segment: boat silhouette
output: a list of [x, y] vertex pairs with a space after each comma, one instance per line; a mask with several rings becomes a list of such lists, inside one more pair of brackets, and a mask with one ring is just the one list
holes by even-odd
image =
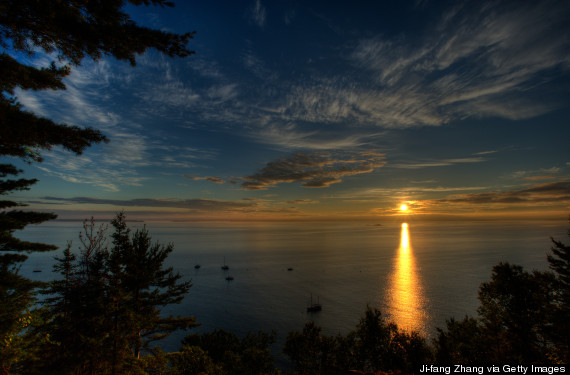
[[310, 304], [307, 308], [307, 312], [317, 312], [322, 310], [322, 306], [319, 302], [318, 296], [317, 299], [317, 303], [313, 303], [312, 294], [311, 295], [311, 300]]
[[224, 258], [224, 262], [222, 266], [221, 267], [222, 270], [229, 270], [229, 266], [226, 264], [225, 257]]

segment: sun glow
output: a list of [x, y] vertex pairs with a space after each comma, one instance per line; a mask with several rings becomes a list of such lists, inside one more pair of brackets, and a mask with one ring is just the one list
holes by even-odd
[[410, 242], [409, 225], [406, 223], [401, 223], [400, 244], [395, 257], [392, 272], [389, 278], [387, 293], [388, 297], [387, 312], [390, 317], [403, 329], [414, 331], [418, 331], [425, 334], [426, 332], [427, 313], [425, 308], [427, 302], [423, 290], [422, 282], [414, 253]]
[[400, 207], [400, 210], [404, 212], [408, 210], [408, 206], [404, 204], [403, 203]]

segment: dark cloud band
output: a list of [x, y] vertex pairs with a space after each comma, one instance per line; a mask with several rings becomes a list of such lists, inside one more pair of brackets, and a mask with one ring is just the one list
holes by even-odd
[[372, 151], [337, 155], [326, 153], [316, 153], [310, 154], [298, 153], [267, 163], [265, 167], [254, 174], [243, 178], [242, 187], [247, 190], [263, 190], [281, 183], [299, 182], [305, 187], [316, 188], [327, 187], [332, 184], [341, 182], [343, 177], [347, 176], [373, 172], [376, 169], [382, 167], [385, 163], [383, 154]]

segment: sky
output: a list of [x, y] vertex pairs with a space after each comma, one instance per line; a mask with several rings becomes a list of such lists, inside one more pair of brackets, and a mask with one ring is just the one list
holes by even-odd
[[[302, 1], [178, 1], [174, 8], [127, 7], [128, 14], [140, 25], [178, 33], [197, 31], [189, 46], [196, 54], [186, 58], [169, 58], [152, 51], [138, 57], [136, 68], [107, 56], [96, 62], [86, 60], [65, 79], [66, 91], [17, 92], [18, 99], [25, 109], [62, 123], [99, 128], [111, 142], [90, 147], [79, 157], [57, 148], [44, 153], [44, 163], [23, 166], [25, 178], [39, 178], [33, 189], [12, 196], [32, 209], [56, 212], [63, 218], [104, 217], [124, 209], [128, 217], [149, 220], [243, 220], [384, 219], [403, 215], [419, 217], [549, 217], [567, 220], [570, 208], [570, 1]], [[29, 62], [39, 66], [50, 64], [50, 57], [37, 54]]]

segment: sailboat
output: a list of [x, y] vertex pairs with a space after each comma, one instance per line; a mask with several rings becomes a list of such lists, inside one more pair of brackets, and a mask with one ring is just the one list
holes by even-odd
[[222, 267], [220, 268], [223, 270], [229, 270], [229, 266], [227, 265], [225, 261], [225, 256], [224, 258], [224, 263]]
[[317, 312], [322, 310], [322, 306], [319, 302], [318, 297], [317, 298], [317, 303], [313, 303], [312, 297], [312, 293], [311, 296], [311, 302], [309, 306], [307, 308], [307, 312]]

